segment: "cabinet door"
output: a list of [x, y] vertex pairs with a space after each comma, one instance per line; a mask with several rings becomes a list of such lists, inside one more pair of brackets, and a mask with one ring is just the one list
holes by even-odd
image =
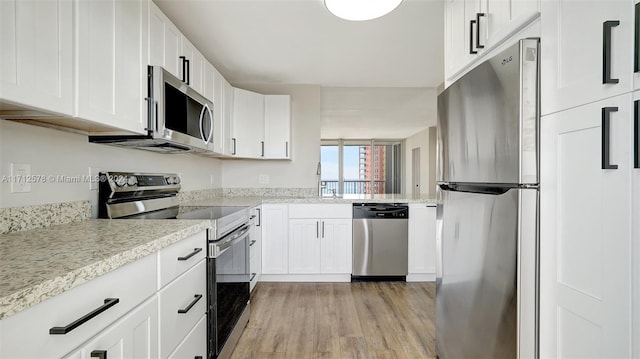
[[480, 12], [480, 0], [446, 0], [445, 8], [445, 77], [448, 79], [454, 78], [456, 74], [474, 58], [475, 54], [471, 53], [476, 50], [475, 44], [476, 28], [471, 29], [471, 20], [476, 20], [476, 14]]
[[633, 77], [634, 85], [634, 90], [640, 89], [640, 0], [635, 0], [634, 9], [634, 45], [633, 49], [634, 53], [633, 55], [634, 63], [634, 73]]
[[[214, 152], [221, 154], [224, 152], [224, 117], [223, 119], [224, 111], [224, 92], [223, 94], [224, 79], [211, 63], [206, 62], [205, 68], [208, 69], [205, 73], [205, 79], [211, 82], [209, 86], [205, 80], [205, 87], [210, 89], [211, 93], [211, 97], [210, 99], [213, 103], [213, 117], [214, 121], [212, 143]], [[206, 73], [211, 71], [211, 75]]]
[[77, 92], [77, 117], [133, 132], [143, 134], [147, 123], [145, 99], [147, 92], [147, 54], [148, 38], [147, 34], [148, 8], [147, 3], [142, 1], [97, 0], [87, 1], [76, 0], [77, 16], [77, 55], [78, 65]]
[[73, 5], [71, 0], [31, 0], [27, 1], [3, 0], [0, 4], [0, 65], [0, 98], [19, 104], [65, 115], [72, 116], [74, 111], [73, 104]]
[[207, 316], [204, 315], [183, 341], [167, 359], [202, 358], [206, 358], [207, 352]]
[[502, 41], [507, 38], [529, 19], [537, 15], [539, 11], [539, 0], [483, 0], [482, 11], [485, 15], [480, 18], [480, 31], [481, 39], [480, 43], [486, 48], [494, 45]]
[[65, 358], [79, 358], [86, 359], [97, 358], [122, 359], [133, 358], [150, 359], [158, 357], [158, 315], [157, 308], [158, 306], [157, 297], [153, 297], [148, 301], [136, 308], [110, 327], [101, 332], [78, 351], [73, 352]]
[[423, 204], [410, 205], [409, 214], [409, 241], [408, 246], [409, 250], [408, 265], [408, 274], [435, 274], [435, 236], [436, 232], [435, 225], [435, 207], [429, 207]]
[[264, 157], [272, 159], [286, 159], [290, 158], [290, 138], [291, 116], [290, 112], [291, 104], [291, 95], [264, 95], [264, 123], [265, 129], [264, 142], [265, 144]]
[[289, 273], [296, 274], [320, 273], [321, 268], [320, 263], [320, 220], [314, 219], [289, 219]]
[[247, 158], [264, 158], [264, 95], [242, 89], [234, 88], [233, 111], [234, 134], [235, 142], [236, 156]]
[[[540, 357], [582, 358], [586, 357], [631, 358], [631, 302], [631, 237], [630, 155], [631, 95], [627, 94], [543, 117], [541, 126], [540, 245], [541, 306], [540, 325]], [[618, 165], [617, 169], [602, 169], [604, 155], [603, 126], [606, 121], [610, 123], [608, 162]], [[605, 116], [607, 108], [617, 107], [617, 111]]]
[[326, 274], [344, 274], [351, 273], [352, 269], [352, 219], [322, 219], [321, 222], [320, 238], [321, 246], [320, 250], [321, 256], [321, 273]]
[[186, 60], [188, 61], [186, 81], [190, 87], [201, 94], [203, 94], [203, 74], [205, 61], [203, 56], [191, 42], [184, 36], [182, 36], [182, 56], [185, 56]]
[[[568, 1], [542, 1], [541, 36], [543, 40], [541, 44], [541, 71], [544, 75], [541, 79], [541, 110], [544, 115], [628, 92], [632, 89], [633, 15], [633, 3], [628, 0]], [[619, 83], [604, 83], [604, 75], [609, 69], [611, 78], [617, 79]], [[604, 60], [607, 48], [610, 48], [610, 65], [606, 64]], [[610, 42], [605, 34], [605, 28], [610, 28]], [[614, 23], [606, 24], [610, 21], [620, 21], [616, 27]]]
[[181, 45], [182, 34], [177, 28], [155, 4], [155, 3], [149, 0], [149, 64], [161, 66], [173, 75], [180, 78], [182, 69], [180, 57], [182, 52]]
[[261, 222], [262, 228], [262, 274], [284, 274], [288, 273], [288, 209], [286, 204], [264, 204], [262, 207], [262, 218]]
[[222, 125], [224, 134], [223, 144], [223, 154], [231, 156], [236, 154], [236, 140], [234, 137], [233, 109], [234, 97], [234, 88], [223, 78], [223, 95], [222, 99], [223, 123]]

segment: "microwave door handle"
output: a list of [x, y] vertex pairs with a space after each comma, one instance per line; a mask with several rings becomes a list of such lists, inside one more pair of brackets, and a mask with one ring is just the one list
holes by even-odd
[[209, 116], [209, 123], [210, 121], [209, 131], [206, 142], [209, 143], [211, 140], [213, 134], [213, 130], [214, 122], [212, 111], [208, 104], [205, 104], [205, 107]]
[[205, 137], [203, 126], [203, 120], [207, 104], [206, 106], [206, 104], [202, 107], [201, 112], [199, 118], [199, 128], [201, 136], [201, 138], [205, 144], [208, 142], [206, 138]]

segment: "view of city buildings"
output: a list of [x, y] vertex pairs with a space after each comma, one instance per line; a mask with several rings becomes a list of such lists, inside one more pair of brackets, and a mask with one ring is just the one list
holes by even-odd
[[[363, 193], [370, 194], [381, 194], [385, 193], [385, 146], [360, 146], [359, 151], [359, 180], [361, 180], [364, 186]], [[374, 179], [373, 184], [371, 183], [371, 179]]]

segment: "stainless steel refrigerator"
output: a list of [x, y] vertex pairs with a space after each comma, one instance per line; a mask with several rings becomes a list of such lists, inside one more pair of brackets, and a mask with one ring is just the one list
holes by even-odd
[[436, 350], [440, 359], [491, 358], [536, 358], [538, 343], [538, 219], [539, 197], [538, 190], [539, 138], [539, 39], [524, 39], [496, 56], [487, 60], [448, 87], [438, 98], [437, 229], [436, 322]]

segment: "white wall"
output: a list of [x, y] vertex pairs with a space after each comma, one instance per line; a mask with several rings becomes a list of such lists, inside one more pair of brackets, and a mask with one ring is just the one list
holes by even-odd
[[[222, 160], [222, 188], [266, 187], [275, 188], [313, 188], [317, 186], [316, 167], [320, 157], [320, 112], [321, 92], [319, 86], [307, 85], [233, 85], [245, 89], [265, 94], [291, 94], [292, 135], [291, 142], [291, 152], [292, 160]], [[260, 184], [259, 175], [267, 175], [269, 179], [269, 184]]]
[[412, 164], [412, 151], [416, 148], [420, 148], [420, 193], [423, 195], [428, 195], [430, 186], [429, 179], [429, 130], [428, 128], [415, 134], [405, 140], [405, 182], [404, 193], [410, 195], [412, 192], [413, 169]]
[[[86, 135], [62, 131], [10, 121], [0, 120], [0, 178], [10, 175], [10, 163], [31, 164], [31, 175], [78, 176], [88, 175], [88, 166], [97, 167], [103, 170], [120, 171], [136, 171], [166, 173], [181, 173], [183, 190], [191, 190], [213, 188], [221, 188], [221, 171], [220, 160], [189, 154], [159, 154], [140, 150], [116, 148], [111, 146], [89, 143]], [[7, 182], [0, 182], [0, 208], [85, 200], [89, 200], [96, 204], [98, 192], [90, 190], [88, 183], [33, 183], [30, 193], [10, 193], [11, 185]]]

